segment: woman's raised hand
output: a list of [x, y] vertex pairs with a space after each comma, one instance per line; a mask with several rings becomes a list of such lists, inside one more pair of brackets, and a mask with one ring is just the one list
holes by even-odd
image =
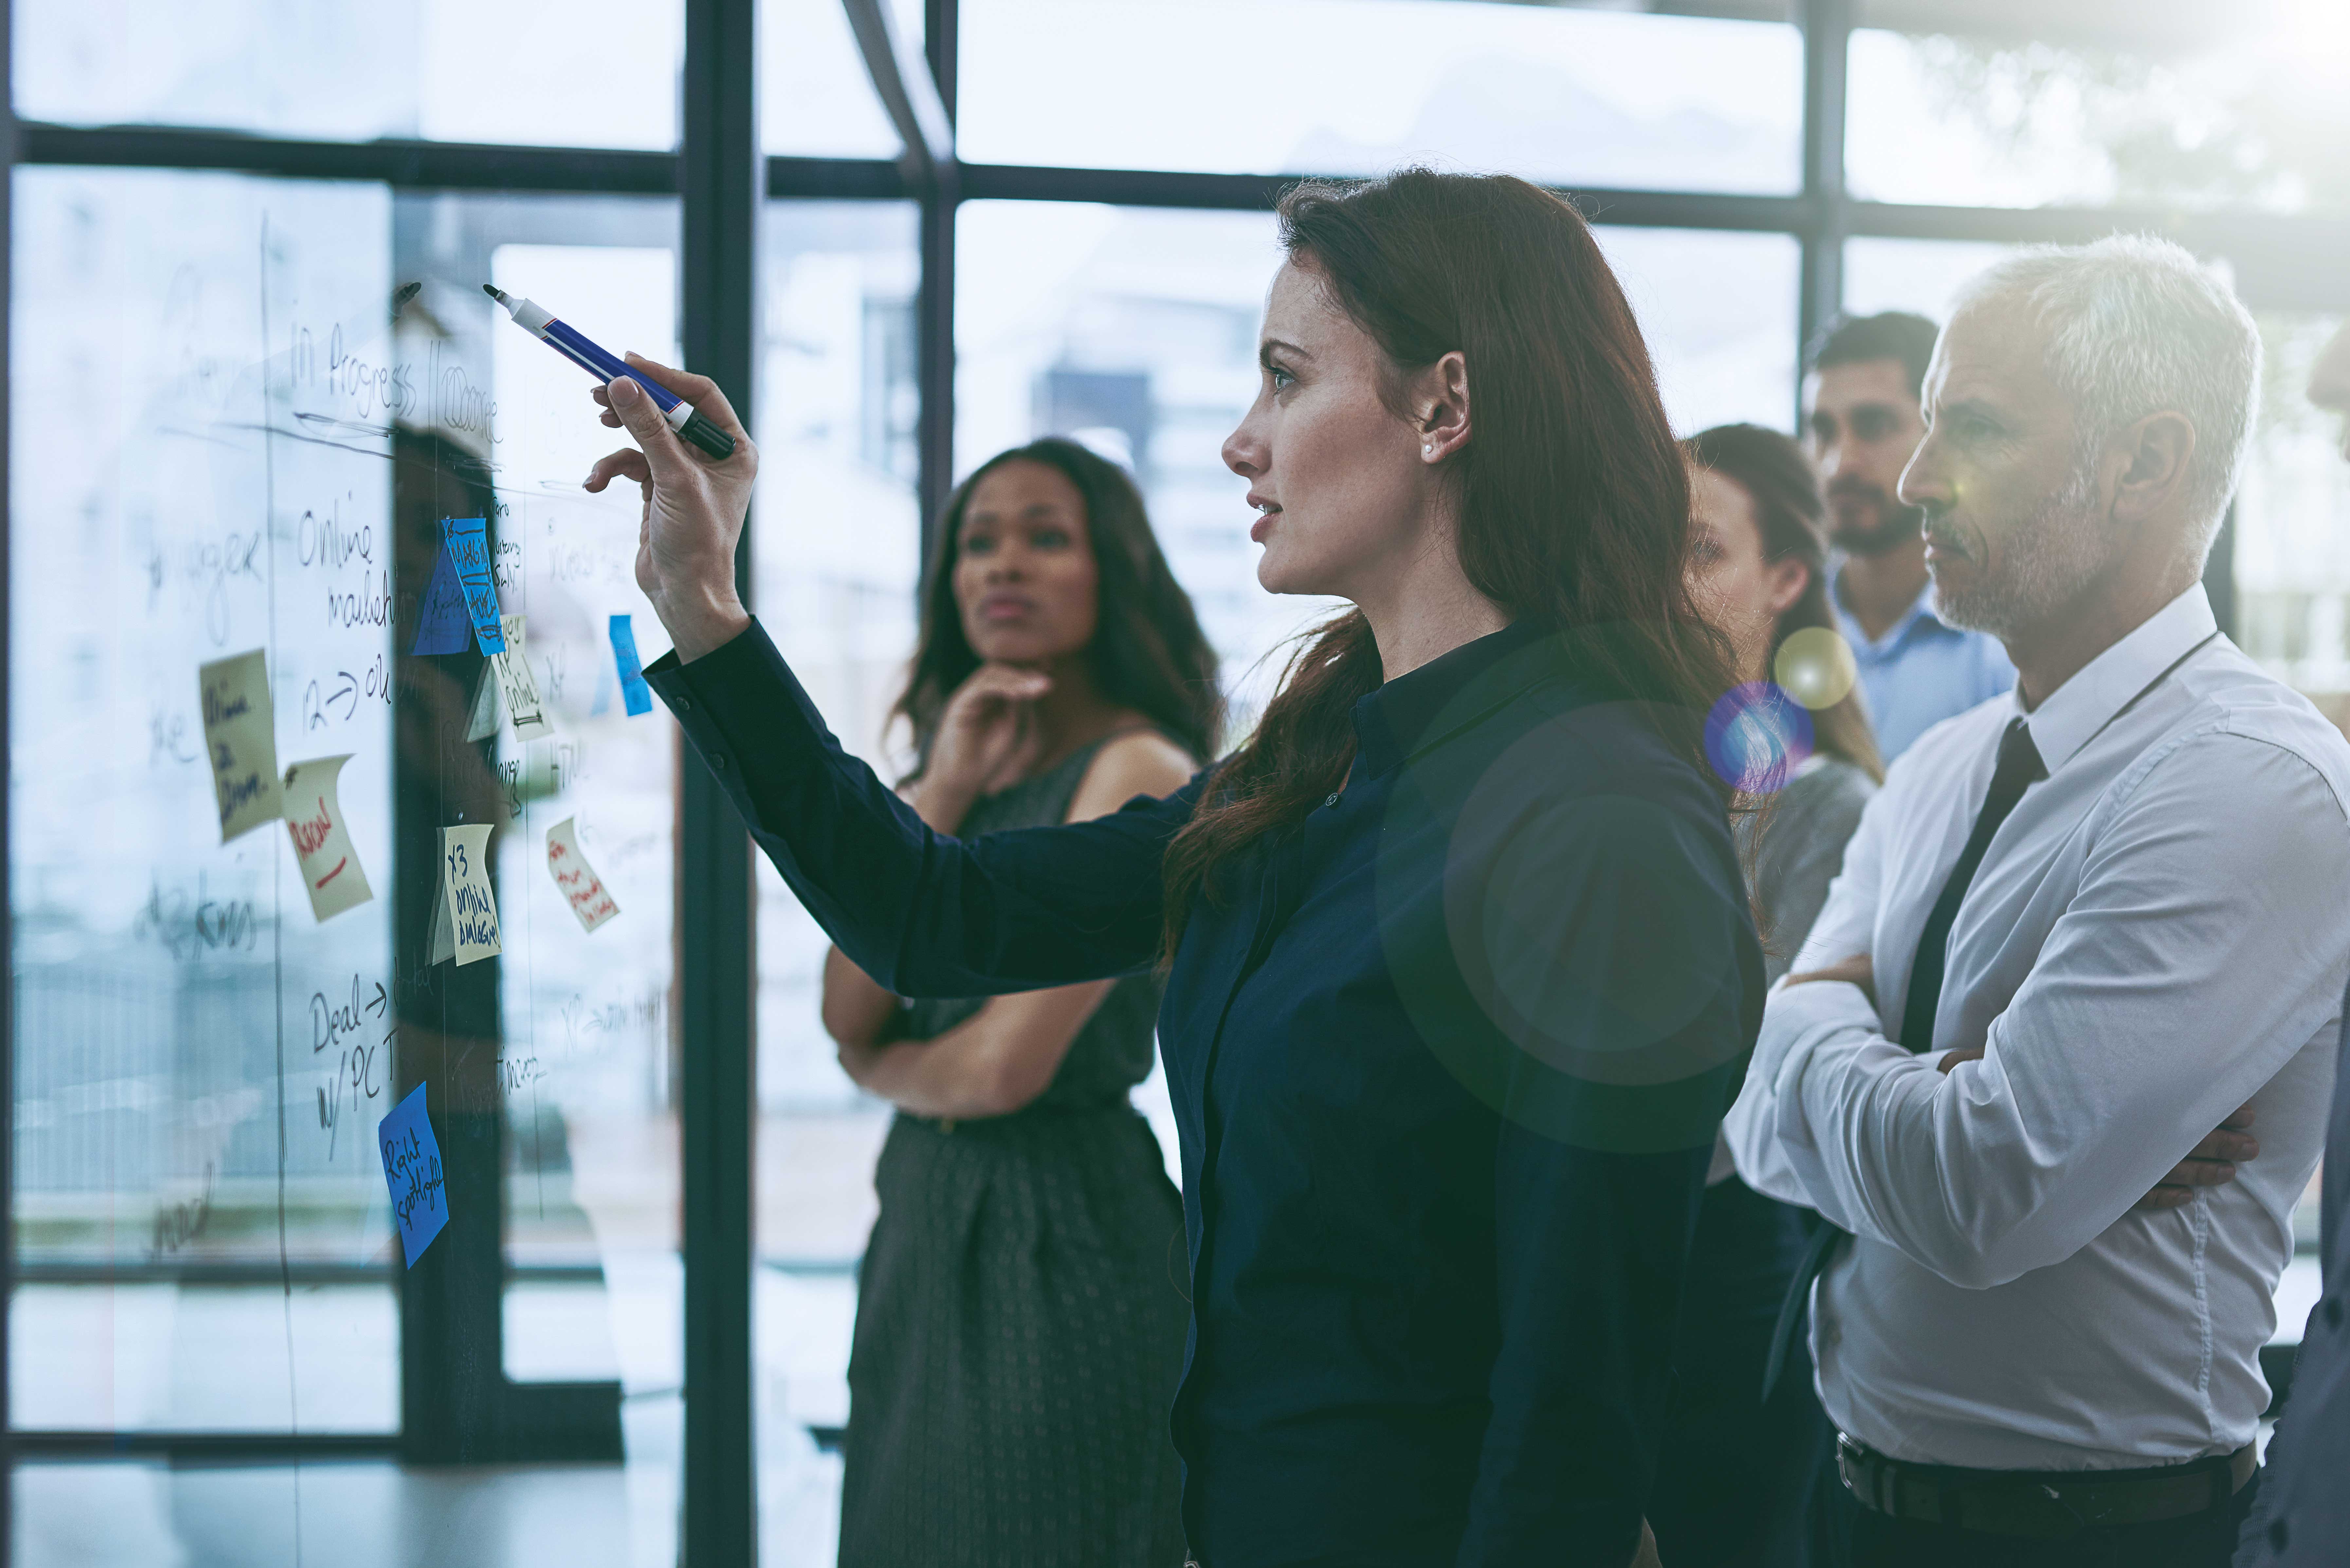
[[639, 446], [617, 451], [596, 462], [583, 488], [599, 493], [616, 478], [635, 479], [645, 496], [635, 575], [674, 643], [679, 659], [686, 663], [723, 646], [750, 624], [736, 590], [733, 560], [757, 469], [757, 452], [721, 389], [707, 378], [682, 372], [630, 352], [629, 364], [680, 397], [733, 437], [736, 449], [727, 460], [713, 460], [681, 441], [651, 398], [626, 377], [593, 389], [592, 396], [604, 409], [602, 423], [628, 431]]
[[1006, 788], [1024, 777], [1035, 761], [1041, 735], [1033, 709], [1051, 687], [1050, 678], [1041, 672], [1000, 663], [984, 663], [963, 680], [946, 703], [913, 802], [933, 827], [951, 832], [977, 797]]

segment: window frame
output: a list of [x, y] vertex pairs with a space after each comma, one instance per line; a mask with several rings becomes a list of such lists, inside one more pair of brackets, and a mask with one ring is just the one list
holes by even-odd
[[[11, 164], [163, 168], [380, 182], [397, 192], [671, 194], [681, 198], [682, 339], [687, 364], [724, 385], [747, 425], [755, 385], [758, 226], [765, 200], [912, 200], [920, 209], [918, 493], [926, 555], [952, 477], [955, 226], [962, 201], [1001, 199], [1264, 212], [1294, 178], [959, 163], [951, 154], [959, 0], [927, 0], [920, 60], [889, 47], [885, 0], [845, 0], [866, 66], [909, 151], [898, 160], [763, 156], [756, 109], [758, 0], [685, 0], [680, 146], [672, 152], [387, 140], [345, 143], [159, 127], [83, 128], [17, 121], [12, 104], [1, 127]], [[752, 1562], [757, 1540], [752, 1293], [755, 885], [747, 835], [707, 770], [681, 766], [676, 1031], [683, 1193], [685, 1426], [681, 1551], [688, 1562]], [[1799, 244], [1798, 344], [1808, 343], [1842, 304], [1845, 241], [1857, 237], [2078, 243], [2120, 228], [2158, 232], [2234, 263], [2239, 290], [2254, 308], [2350, 311], [2350, 276], [2323, 261], [2350, 252], [2350, 218], [2103, 208], [1982, 209], [1855, 202], [1846, 191], [1846, 70], [1857, 0], [1791, 0], [1804, 50], [1801, 189], [1786, 197], [1602, 189], [1566, 192], [1588, 216], [1613, 225], [1782, 233]], [[395, 1437], [22, 1432], [10, 1424], [0, 1439], [8, 1464], [22, 1457], [317, 1458], [396, 1451]], [[0, 998], [0, 1079], [14, 1104], [14, 988]], [[0, 1117], [0, 1203], [13, 1212], [13, 1115]], [[6, 557], [0, 555], [0, 728], [7, 720]], [[2214, 587], [2223, 628], [2234, 620], [2226, 556], [2231, 534], [2215, 555]], [[0, 488], [7, 481], [7, 384], [0, 381]], [[10, 264], [10, 204], [0, 200], [0, 280]], [[0, 1408], [7, 1399], [8, 1315], [0, 1312]], [[0, 73], [9, 69], [11, 7], [0, 0]], [[0, 1253], [0, 1301], [14, 1291], [14, 1245]], [[747, 529], [736, 567], [747, 598], [752, 580]], [[0, 882], [0, 923], [11, 919], [10, 889]], [[8, 801], [0, 794], [0, 838], [6, 837]], [[0, 313], [0, 355], [7, 350], [8, 316]], [[0, 1527], [0, 1565], [11, 1535]]]

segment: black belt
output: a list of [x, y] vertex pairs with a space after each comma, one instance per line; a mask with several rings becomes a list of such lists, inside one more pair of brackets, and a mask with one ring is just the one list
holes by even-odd
[[1986, 1533], [2048, 1540], [2064, 1539], [2083, 1530], [2157, 1521], [2201, 1514], [2225, 1505], [2252, 1477], [2258, 1461], [2252, 1445], [2233, 1453], [2148, 1469], [2042, 1472], [1978, 1470], [1891, 1460], [1839, 1433], [1836, 1459], [1842, 1481], [1863, 1506], [1896, 1518], [1948, 1524]]

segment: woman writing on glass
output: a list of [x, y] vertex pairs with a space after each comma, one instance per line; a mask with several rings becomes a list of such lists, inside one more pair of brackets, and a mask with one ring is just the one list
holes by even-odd
[[[610, 403], [641, 447], [602, 461], [589, 487], [635, 476], [648, 493], [639, 576], [677, 645], [649, 674], [790, 885], [857, 963], [898, 994], [969, 995], [1071, 983], [1169, 965], [1159, 1030], [1180, 1135], [1193, 1315], [1172, 1416], [1189, 1548], [1204, 1566], [1625, 1563], [1641, 1552], [1680, 1275], [1721, 1114], [1737, 1089], [1761, 1008], [1761, 963], [1700, 722], [1732, 672], [1687, 592], [1689, 486], [1630, 309], [1579, 215], [1525, 182], [1409, 171], [1360, 187], [1299, 186], [1280, 205], [1286, 255], [1265, 306], [1257, 397], [1223, 451], [1249, 484], [1263, 587], [1352, 601], [1297, 656], [1250, 741], [1173, 794], [1090, 821], [960, 840], [941, 837], [837, 744], [733, 591], [733, 557], [756, 456], [711, 463], [680, 447], [638, 390], [616, 382]], [[709, 382], [676, 375], [668, 383], [722, 418]]]
[[[880, 1208], [860, 1272], [843, 1486], [840, 1561], [855, 1568], [985, 1561], [1045, 1568], [1178, 1568], [1184, 1553], [1166, 1414], [1180, 1362], [1186, 1306], [1170, 1270], [1181, 1210], [1158, 1145], [1128, 1094], [1151, 1069], [1158, 985], [1146, 974], [989, 999], [900, 1002], [834, 949], [826, 961], [822, 1016], [851, 1078], [899, 1108], [875, 1172]], [[950, 498], [924, 587], [921, 637], [899, 710], [912, 724], [920, 763], [901, 793], [932, 830], [963, 836], [1101, 817], [1134, 796], [1172, 794], [1210, 753], [1219, 716], [1216, 659], [1153, 536], [1141, 497], [1123, 471], [1076, 443], [1048, 437], [985, 462]]]

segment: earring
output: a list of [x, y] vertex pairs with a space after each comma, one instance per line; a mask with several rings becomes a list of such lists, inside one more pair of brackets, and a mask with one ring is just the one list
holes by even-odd
[[1432, 458], [1435, 454], [1435, 448], [1433, 444], [1428, 444], [1423, 447], [1423, 456]]

